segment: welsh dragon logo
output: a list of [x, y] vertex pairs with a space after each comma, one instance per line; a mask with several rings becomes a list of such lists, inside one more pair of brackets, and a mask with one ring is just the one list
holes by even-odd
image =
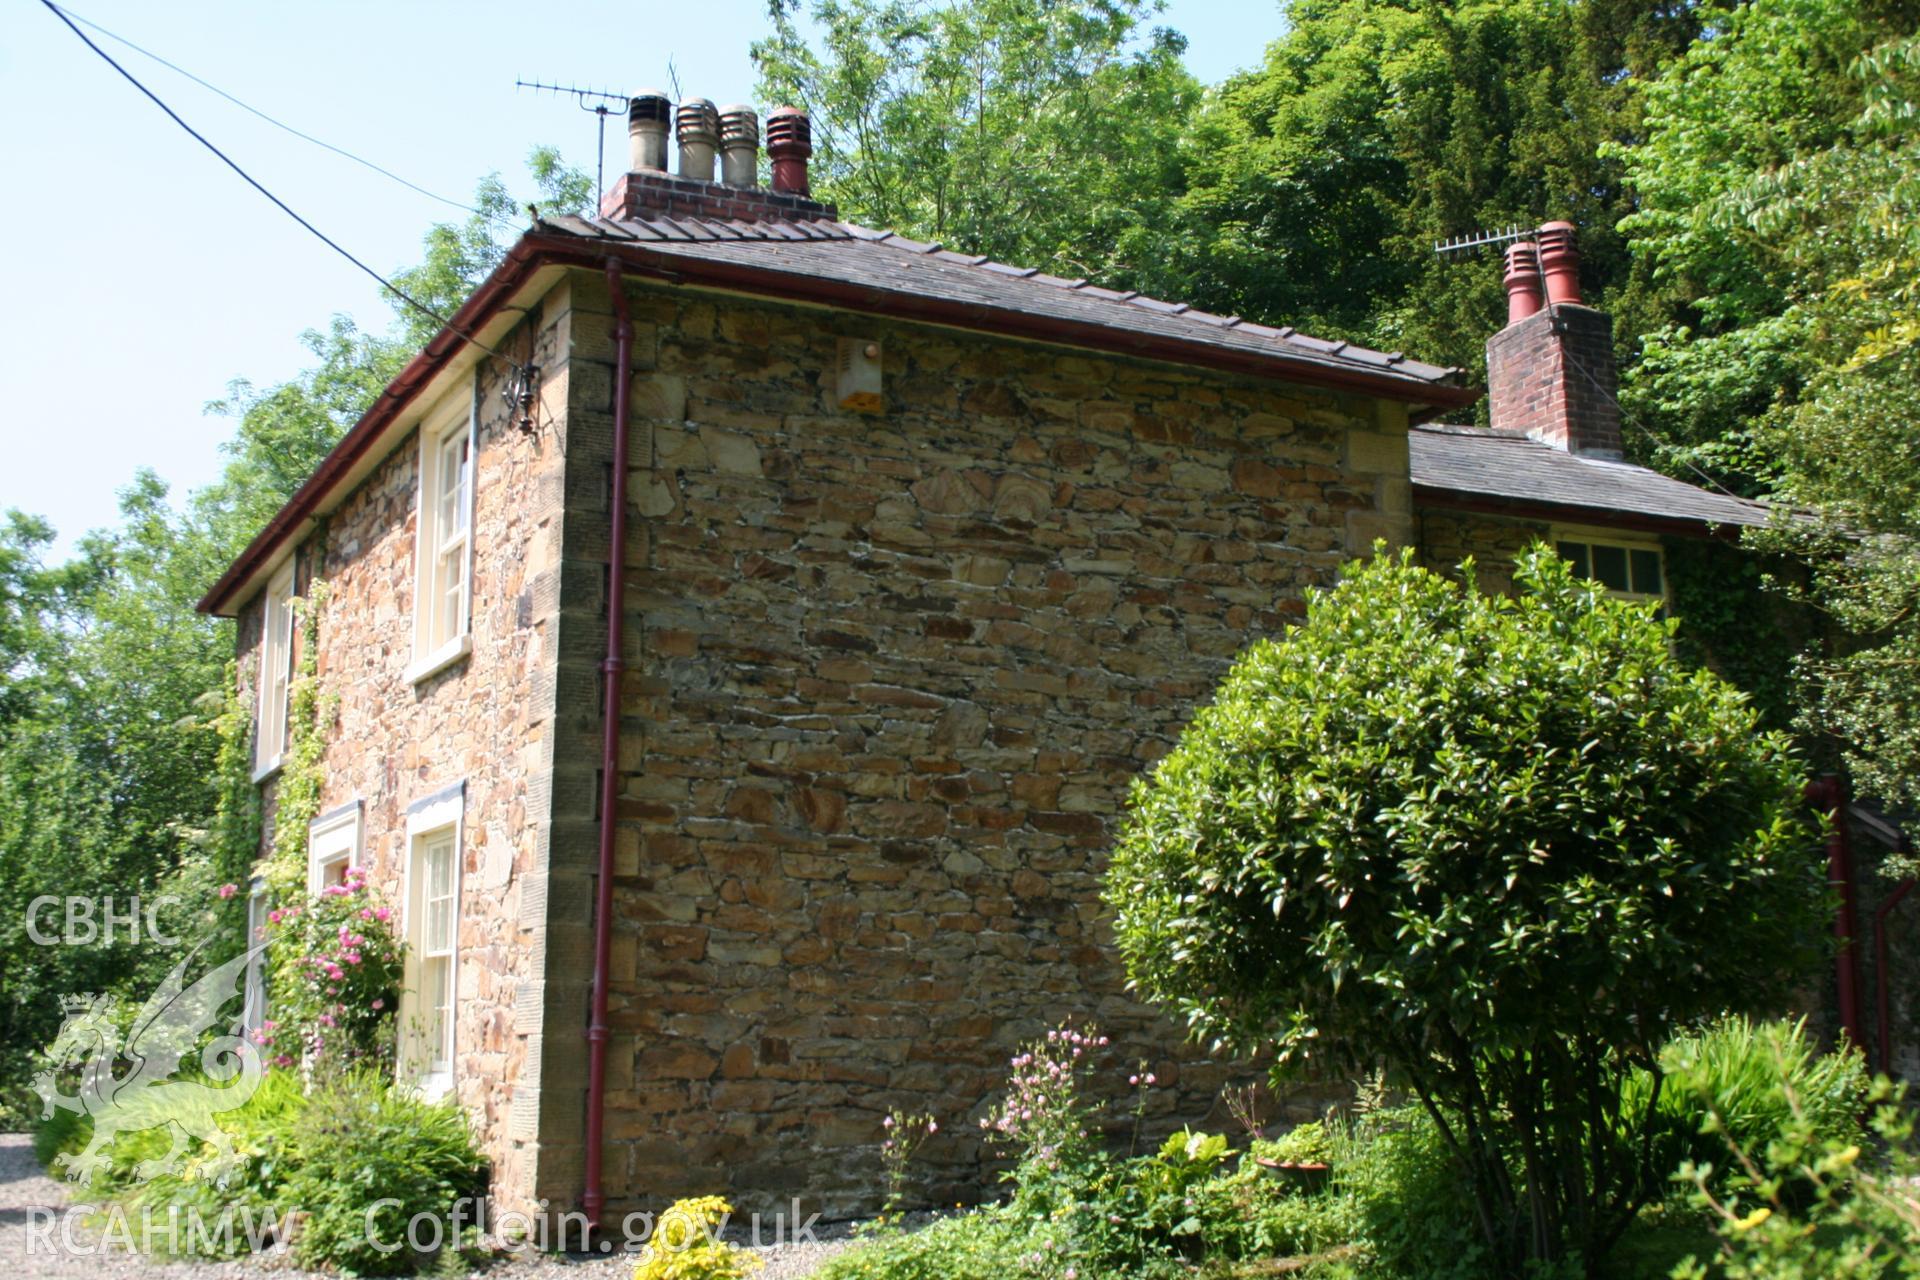
[[[212, 1147], [212, 1157], [195, 1165], [194, 1172], [208, 1180], [222, 1176], [244, 1160], [214, 1116], [244, 1105], [255, 1093], [264, 1072], [260, 1049], [242, 1035], [239, 1014], [229, 1024], [231, 1031], [200, 1042], [220, 1021], [221, 1009], [242, 997], [247, 967], [264, 949], [264, 943], [211, 970], [187, 987], [184, 973], [197, 951], [181, 961], [127, 1025], [123, 1043], [119, 1001], [110, 994], [69, 999], [62, 1028], [46, 1052], [53, 1065], [38, 1074], [33, 1083], [49, 1119], [58, 1107], [90, 1118], [92, 1133], [82, 1152], [57, 1156], [53, 1167], [72, 1181], [87, 1183], [107, 1164], [106, 1150], [120, 1134], [167, 1126], [171, 1139], [168, 1152], [138, 1164], [134, 1174], [140, 1182], [185, 1169], [189, 1138]], [[197, 1045], [201, 1080], [172, 1078]], [[58, 1075], [76, 1066], [80, 1075], [78, 1092], [61, 1093]]]

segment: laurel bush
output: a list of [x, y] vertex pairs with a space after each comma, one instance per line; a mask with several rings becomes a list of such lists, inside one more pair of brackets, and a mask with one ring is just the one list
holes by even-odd
[[1360, 1076], [1381, 1062], [1450, 1121], [1439, 1133], [1472, 1190], [1495, 1273], [1607, 1249], [1633, 1219], [1648, 1186], [1640, 1143], [1618, 1128], [1621, 1080], [1676, 1030], [1728, 1009], [1765, 1007], [1780, 996], [1817, 931], [1825, 896], [1811, 832], [1801, 813], [1802, 765], [1783, 736], [1763, 732], [1743, 694], [1672, 656], [1672, 623], [1581, 580], [1548, 548], [1536, 546], [1518, 561], [1514, 597], [1478, 592], [1383, 551], [1310, 600], [1305, 624], [1246, 651], [1176, 746], [1134, 790], [1106, 888], [1131, 981], [1202, 1037], [1241, 1049], [1272, 1048], [1283, 1069]]

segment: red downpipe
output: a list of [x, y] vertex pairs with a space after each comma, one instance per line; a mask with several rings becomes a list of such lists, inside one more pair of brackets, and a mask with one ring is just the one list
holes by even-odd
[[1827, 840], [1829, 884], [1839, 891], [1840, 903], [1833, 930], [1839, 945], [1836, 967], [1840, 1024], [1851, 1045], [1865, 1053], [1866, 1046], [1861, 1019], [1857, 913], [1854, 870], [1845, 786], [1839, 775], [1827, 774], [1815, 780], [1809, 787], [1810, 797], [1818, 808], [1831, 817]]
[[619, 261], [609, 258], [604, 269], [616, 320], [611, 536], [606, 657], [602, 664], [604, 695], [598, 863], [595, 900], [595, 924], [589, 1050], [584, 1191], [581, 1202], [586, 1219], [596, 1230], [606, 1198], [602, 1183], [603, 1127], [606, 1055], [610, 1034], [608, 1019], [614, 853], [624, 641], [624, 595], [632, 326]]
[[[1891, 1075], [1891, 1032], [1889, 947], [1887, 935], [1888, 917], [1920, 882], [1909, 878], [1888, 895], [1875, 912], [1874, 928], [1877, 1040], [1879, 1071], [1884, 1075]], [[1903, 839], [1901, 852], [1911, 852], [1911, 846]]]

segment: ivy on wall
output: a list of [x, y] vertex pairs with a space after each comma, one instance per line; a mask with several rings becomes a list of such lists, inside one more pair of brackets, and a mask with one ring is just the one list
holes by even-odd
[[293, 601], [299, 644], [295, 669], [289, 686], [288, 741], [279, 777], [272, 838], [263, 871], [269, 893], [278, 904], [305, 900], [310, 823], [320, 812], [326, 731], [337, 709], [337, 698], [321, 692], [317, 674], [318, 620], [326, 595], [326, 583], [316, 580], [306, 595]]
[[1748, 694], [1767, 728], [1792, 730], [1796, 711], [1795, 661], [1815, 634], [1814, 623], [1806, 607], [1770, 587], [1769, 578], [1779, 567], [1749, 549], [1722, 542], [1688, 538], [1665, 541], [1666, 565], [1674, 614], [1680, 622], [1674, 642], [1677, 656], [1691, 664], [1707, 667]]

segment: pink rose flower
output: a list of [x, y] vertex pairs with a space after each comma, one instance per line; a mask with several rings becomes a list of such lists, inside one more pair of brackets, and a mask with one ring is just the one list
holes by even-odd
[[238, 892], [238, 888], [237, 884], [231, 883], [227, 883], [220, 886], [217, 892], [219, 897], [223, 900], [230, 899]]

